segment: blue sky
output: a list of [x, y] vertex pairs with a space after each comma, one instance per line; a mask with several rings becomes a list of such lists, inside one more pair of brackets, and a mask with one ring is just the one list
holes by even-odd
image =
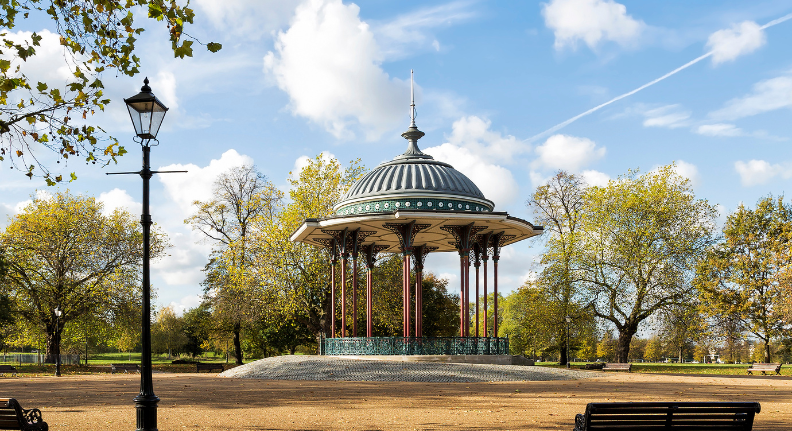
[[[504, 1], [458, 1], [224, 0], [195, 0], [196, 22], [187, 32], [203, 41], [221, 42], [225, 48], [215, 55], [198, 49], [193, 59], [173, 60], [165, 30], [149, 22], [137, 50], [144, 64], [139, 78], [104, 76], [112, 106], [98, 120], [131, 152], [105, 169], [72, 162], [63, 171], [77, 171], [78, 181], [51, 189], [0, 164], [0, 224], [19, 211], [31, 194], [64, 189], [99, 196], [109, 209], [121, 206], [139, 214], [141, 195], [139, 177], [105, 176], [104, 172], [138, 170], [141, 150], [132, 143], [132, 129], [121, 98], [136, 94], [146, 74], [156, 95], [171, 108], [151, 157], [154, 167], [185, 167], [191, 172], [154, 179], [152, 193], [153, 219], [170, 235], [174, 248], [154, 267], [153, 278], [159, 304], [183, 308], [197, 305], [203, 266], [212, 247], [183, 224], [193, 199], [209, 199], [212, 180], [223, 170], [250, 160], [273, 182], [285, 188], [287, 176], [306, 158], [325, 152], [345, 163], [359, 157], [369, 169], [402, 152], [406, 144], [399, 134], [409, 125], [409, 69], [415, 69], [418, 127], [426, 133], [420, 148], [467, 174], [500, 209], [530, 221], [534, 218], [524, 205], [536, 186], [559, 168], [582, 174], [591, 184], [600, 184], [631, 169], [647, 170], [676, 161], [679, 173], [691, 178], [697, 195], [721, 206], [724, 215], [743, 202], [752, 206], [761, 196], [784, 194], [792, 177], [792, 57], [789, 45], [792, 35], [792, 5], [787, 1], [655, 2], [598, 0]], [[63, 80], [62, 59], [50, 21], [34, 18], [12, 30], [20, 38], [35, 30], [44, 36], [41, 55], [22, 69], [33, 78]], [[530, 273], [542, 240], [529, 240], [504, 250], [501, 286], [507, 291], [517, 288]], [[555, 131], [553, 127], [654, 80], [711, 51], [709, 56], [639, 92], [612, 103]], [[426, 268], [457, 281], [457, 259], [451, 254], [437, 254], [428, 258]]]

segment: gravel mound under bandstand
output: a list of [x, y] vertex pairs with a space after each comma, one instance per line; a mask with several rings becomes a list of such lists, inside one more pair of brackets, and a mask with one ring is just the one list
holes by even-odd
[[437, 382], [537, 381], [568, 380], [596, 377], [599, 373], [532, 366], [461, 364], [369, 360], [346, 359], [324, 356], [306, 356], [296, 355], [267, 358], [227, 370], [218, 376], [229, 378], [244, 378], [270, 380], [347, 381]]

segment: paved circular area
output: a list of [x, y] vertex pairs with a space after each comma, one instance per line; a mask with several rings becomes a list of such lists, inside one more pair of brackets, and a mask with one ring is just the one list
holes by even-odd
[[448, 383], [461, 382], [533, 381], [570, 380], [595, 377], [601, 374], [581, 371], [531, 366], [501, 365], [463, 364], [346, 359], [323, 356], [280, 356], [257, 361], [228, 370], [220, 374], [220, 377], [261, 379], [268, 380], [354, 381], [413, 382]]

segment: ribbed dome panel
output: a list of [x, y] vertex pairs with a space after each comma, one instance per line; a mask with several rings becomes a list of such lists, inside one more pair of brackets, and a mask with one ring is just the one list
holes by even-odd
[[486, 199], [481, 191], [471, 180], [448, 164], [432, 160], [402, 159], [382, 164], [364, 176], [352, 186], [337, 207], [341, 207], [348, 201], [358, 201], [364, 198], [396, 194], [400, 192], [408, 193], [425, 192], [429, 194], [457, 195], [463, 197]]

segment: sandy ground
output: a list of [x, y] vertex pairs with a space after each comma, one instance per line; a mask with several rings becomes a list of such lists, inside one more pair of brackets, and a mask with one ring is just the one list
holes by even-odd
[[[755, 424], [754, 430], [792, 430], [792, 377], [659, 375], [618, 373], [598, 378], [569, 381], [471, 383], [418, 383], [310, 381], [275, 381], [219, 378], [211, 374], [154, 374], [155, 393], [161, 398], [158, 416], [160, 430], [200, 429], [205, 430], [394, 430], [409, 429], [432, 430], [572, 430], [575, 414], [583, 412], [588, 402], [607, 401], [686, 401], [701, 400], [724, 401], [759, 401], [762, 407]], [[0, 396], [16, 397], [25, 408], [39, 407], [52, 430], [135, 430], [135, 412], [132, 400], [139, 390], [139, 375], [99, 375], [80, 376], [0, 378]]]

